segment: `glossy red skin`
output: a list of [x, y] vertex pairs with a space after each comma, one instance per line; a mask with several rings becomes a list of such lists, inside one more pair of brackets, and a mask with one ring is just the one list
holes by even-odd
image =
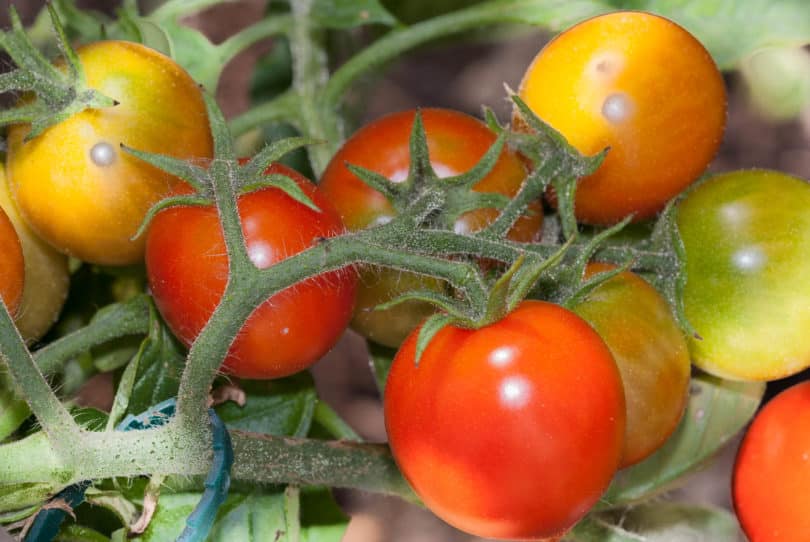
[[10, 314], [14, 316], [19, 306], [22, 296], [24, 277], [24, 262], [21, 244], [13, 225], [4, 211], [0, 207], [0, 295]]
[[540, 301], [526, 301], [502, 320], [475, 331], [447, 326], [432, 339], [417, 366], [414, 362], [417, 331], [409, 336], [394, 359], [385, 390], [385, 417], [390, 447], [401, 470], [417, 494], [434, 513], [457, 528], [477, 536], [501, 539], [543, 539], [562, 535], [587, 513], [605, 490], [619, 464], [624, 443], [625, 407], [620, 374], [605, 343], [584, 320], [560, 306]]
[[[223, 364], [223, 371], [243, 378], [266, 379], [283, 377], [307, 368], [331, 349], [347, 326], [352, 312], [356, 286], [356, 273], [352, 270], [345, 269], [320, 275], [280, 292], [270, 298], [251, 315], [234, 342]], [[171, 329], [186, 345], [190, 345], [208, 320], [224, 292], [228, 274], [226, 250], [215, 207], [175, 207], [161, 212], [151, 225], [147, 241], [146, 260], [149, 283], [158, 308]], [[278, 188], [267, 188], [239, 196], [238, 205], [250, 258], [259, 268], [265, 268], [309, 247], [319, 238], [337, 235], [345, 231], [337, 214], [312, 183], [298, 173], [281, 165], [272, 165], [266, 173], [282, 173], [294, 179], [320, 210], [316, 212], [295, 201]]]
[[759, 412], [749, 429], [740, 447], [735, 464], [732, 486], [734, 507], [742, 527], [751, 542], [794, 542], [810, 540], [810, 439], [810, 381], [805, 381], [782, 392], [773, 399]]

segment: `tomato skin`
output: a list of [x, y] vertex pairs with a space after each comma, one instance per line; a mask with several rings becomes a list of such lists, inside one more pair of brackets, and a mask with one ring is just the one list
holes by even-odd
[[810, 381], [806, 381], [788, 388], [772, 399], [757, 415], [749, 428], [738, 452], [733, 471], [732, 492], [735, 511], [743, 529], [751, 542], [765, 542], [810, 540], [810, 516], [807, 511], [810, 494]]
[[11, 315], [15, 315], [19, 307], [22, 296], [24, 279], [24, 264], [22, 248], [18, 237], [12, 223], [4, 211], [0, 208], [0, 297]]
[[[610, 146], [610, 151], [598, 171], [580, 181], [576, 195], [575, 208], [577, 219], [584, 223], [607, 225], [616, 223], [633, 212], [637, 221], [651, 217], [702, 173], [715, 155], [721, 141], [725, 124], [726, 98], [722, 77], [708, 52], [690, 33], [668, 19], [644, 12], [614, 12], [589, 19], [563, 32], [543, 48], [528, 68], [520, 86], [519, 95], [535, 114], [559, 131], [583, 154], [592, 155]], [[514, 124], [520, 129], [523, 124], [516, 111]]]
[[621, 459], [625, 427], [625, 405], [619, 372], [605, 343], [584, 320], [564, 308], [546, 302], [524, 301], [517, 309], [498, 322], [475, 331], [447, 326], [430, 341], [417, 366], [414, 362], [417, 331], [408, 337], [394, 359], [385, 390], [385, 421], [392, 453], [407, 480], [428, 508], [450, 524], [477, 536], [501, 539], [538, 539], [560, 536], [584, 516], [608, 485]]
[[[347, 163], [370, 169], [397, 182], [404, 181], [408, 174], [410, 158], [409, 141], [416, 110], [409, 110], [382, 117], [365, 126], [349, 138], [329, 163], [318, 186], [336, 208], [348, 229], [354, 231], [389, 221], [397, 214], [392, 205], [382, 194], [366, 185], [346, 167]], [[421, 289], [440, 291], [444, 286], [440, 281], [414, 276], [402, 277], [401, 272], [390, 270], [362, 270], [358, 302], [352, 327], [363, 335], [385, 346], [397, 347], [414, 327], [434, 311], [431, 305], [418, 302], [408, 302], [384, 311], [373, 311], [374, 307], [390, 300], [405, 291], [404, 283], [412, 290]], [[463, 173], [474, 167], [495, 141], [496, 135], [479, 120], [462, 113], [446, 109], [420, 108], [432, 165], [438, 176], [445, 177]], [[493, 192], [511, 196], [516, 194], [526, 176], [525, 167], [516, 153], [506, 147], [491, 171], [474, 188], [481, 192]], [[535, 240], [542, 225], [542, 213], [539, 204], [532, 214], [520, 218], [508, 235], [512, 240], [526, 242]], [[480, 209], [462, 215], [455, 223], [456, 232], [477, 232], [498, 217], [495, 209]]]
[[[267, 379], [286, 376], [304, 369], [319, 359], [336, 343], [348, 324], [352, 312], [357, 277], [353, 270], [343, 269], [314, 277], [276, 294], [266, 301], [251, 315], [235, 340], [224, 362], [223, 371], [244, 378]], [[224, 291], [228, 276], [227, 255], [216, 209], [212, 207], [171, 207], [158, 214], [149, 230], [146, 248], [147, 276], [157, 307], [171, 329], [185, 344], [190, 345], [211, 316]], [[267, 188], [239, 196], [238, 207], [250, 258], [258, 267], [265, 268], [310, 247], [320, 238], [338, 235], [345, 230], [336, 212], [311, 182], [291, 169], [276, 164], [267, 169], [267, 174], [280, 173], [293, 178], [321, 211], [316, 212], [297, 202], [279, 189]]]
[[[182, 181], [143, 162], [120, 149], [120, 143], [139, 150], [166, 154], [180, 158], [211, 159], [213, 147], [205, 106], [200, 89], [187, 73], [169, 58], [140, 44], [120, 41], [102, 41], [79, 48], [77, 52], [82, 62], [89, 86], [121, 103], [113, 107], [81, 112], [57, 124], [29, 142], [22, 141], [31, 128], [28, 124], [10, 127], [8, 142], [7, 172], [14, 196], [25, 219], [40, 236], [62, 252], [92, 263], [114, 265], [138, 263], [143, 257], [144, 239], [130, 240], [150, 207], [163, 197], [185, 185]], [[91, 157], [91, 150], [104, 143], [112, 154], [111, 163], [101, 166]]]
[[689, 338], [689, 346], [693, 363], [705, 371], [725, 378], [741, 380], [771, 380], [795, 374], [810, 365], [810, 282], [806, 279], [810, 264], [810, 185], [801, 179], [777, 172], [762, 170], [746, 170], [713, 176], [689, 193], [677, 208], [677, 222], [686, 252], [686, 282], [683, 299], [687, 319], [701, 338]]
[[[626, 437], [620, 469], [638, 463], [662, 446], [678, 425], [686, 405], [691, 365], [686, 341], [665, 299], [644, 279], [631, 272], [622, 272], [592, 291], [587, 298], [571, 309], [591, 324], [607, 344], [621, 373], [627, 409]], [[611, 264], [591, 263], [586, 269], [586, 277], [615, 268]]]
[[70, 279], [67, 258], [38, 237], [23, 220], [12, 198], [5, 176], [5, 168], [0, 165], [0, 209], [6, 212], [18, 235], [23, 253], [25, 278], [20, 307], [15, 319], [15, 324], [26, 342], [31, 343], [42, 337], [57, 319], [67, 296]]

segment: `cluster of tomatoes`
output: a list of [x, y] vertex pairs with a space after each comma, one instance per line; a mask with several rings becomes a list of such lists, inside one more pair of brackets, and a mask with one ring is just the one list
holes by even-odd
[[[777, 172], [747, 171], [715, 176], [695, 187], [678, 205], [677, 220], [685, 254], [684, 313], [697, 336], [685, 336], [665, 299], [640, 276], [623, 271], [568, 309], [543, 301], [527, 300], [503, 319], [476, 330], [450, 325], [441, 329], [416, 361], [418, 325], [437, 309], [418, 300], [379, 310], [373, 308], [411, 290], [446, 291], [449, 285], [435, 278], [368, 266], [322, 274], [273, 295], [251, 315], [231, 347], [222, 369], [242, 378], [278, 378], [305, 369], [326, 353], [349, 324], [372, 341], [399, 349], [385, 388], [385, 417], [392, 451], [405, 477], [430, 509], [455, 526], [480, 536], [514, 539], [559, 539], [593, 507], [618, 469], [640, 462], [658, 449], [679, 424], [687, 398], [691, 363], [721, 377], [770, 381], [810, 366], [810, 283], [802, 275], [810, 256], [810, 185]], [[56, 318], [67, 287], [66, 255], [105, 266], [145, 262], [151, 292], [163, 318], [179, 339], [190, 345], [213, 313], [225, 289], [229, 271], [225, 243], [215, 206], [173, 207], [158, 213], [144, 238], [132, 239], [149, 208], [164, 197], [188, 192], [188, 185], [124, 152], [119, 145], [205, 163], [214, 150], [204, 103], [196, 83], [173, 61], [136, 43], [100, 42], [78, 49], [89, 85], [120, 102], [113, 108], [80, 112], [27, 141], [28, 125], [9, 129], [6, 171], [11, 197], [2, 194], [0, 220], [0, 295], [28, 340], [39, 338]], [[707, 51], [689, 33], [665, 18], [638, 12], [601, 15], [565, 31], [543, 49], [527, 70], [518, 94], [532, 110], [585, 155], [611, 148], [601, 168], [578, 184], [575, 209], [580, 223], [609, 226], [632, 214], [637, 222], [652, 217], [696, 180], [716, 153], [726, 120], [724, 83]], [[390, 222], [397, 213], [396, 205], [353, 174], [347, 163], [370, 169], [397, 183], [409, 176], [409, 139], [416, 112], [408, 111], [381, 118], [353, 134], [329, 164], [317, 186], [293, 170], [275, 164], [266, 173], [289, 176], [318, 208], [310, 208], [276, 187], [239, 195], [238, 206], [249, 257], [261, 269], [308, 248], [319, 239]], [[779, 416], [775, 402], [756, 423], [742, 450], [734, 486], [744, 527], [757, 540], [771, 540], [756, 518], [760, 506], [784, 506], [779, 525], [788, 529], [795, 500], [767, 499], [769, 473], [786, 465], [760, 456], [776, 437], [762, 436]], [[497, 139], [479, 120], [448, 110], [422, 109], [422, 116], [432, 167], [441, 178], [471, 169]], [[505, 147], [496, 164], [473, 190], [515, 196], [531, 167], [516, 151]], [[537, 241], [544, 220], [539, 201], [507, 234], [513, 242]], [[461, 215], [451, 227], [460, 235], [478, 232], [497, 217], [495, 209], [477, 209]], [[807, 385], [783, 399], [788, 412], [807, 408]], [[512, 129], [526, 132], [528, 124], [516, 113]], [[41, 301], [49, 287], [51, 304], [26, 302], [29, 293]], [[593, 263], [585, 274], [605, 272], [609, 265]], [[807, 446], [791, 452], [809, 465]]]

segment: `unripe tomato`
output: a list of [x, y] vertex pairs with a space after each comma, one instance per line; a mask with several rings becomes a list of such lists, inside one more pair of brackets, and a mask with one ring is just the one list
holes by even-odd
[[22, 248], [20, 242], [13, 225], [4, 211], [0, 208], [0, 296], [10, 314], [14, 316], [19, 306], [23, 291], [24, 273], [24, 264]]
[[20, 307], [15, 322], [23, 338], [28, 342], [32, 342], [42, 337], [57, 319], [67, 296], [69, 284], [68, 258], [57, 251], [38, 237], [23, 220], [11, 196], [5, 176], [5, 168], [0, 165], [0, 208], [6, 212], [19, 237], [24, 259], [24, 270], [25, 276], [23, 292]]
[[131, 240], [150, 206], [183, 184], [180, 180], [145, 163], [120, 149], [121, 144], [140, 150], [183, 158], [211, 159], [213, 147], [205, 105], [199, 88], [187, 73], [171, 59], [140, 44], [120, 41], [102, 41], [77, 49], [90, 87], [118, 101], [118, 105], [104, 109], [83, 111], [53, 126], [31, 141], [23, 142], [31, 126], [17, 125], [10, 128], [8, 136], [7, 174], [16, 200], [25, 219], [40, 236], [62, 252], [89, 262], [108, 265], [133, 264], [143, 257], [144, 239]]
[[724, 378], [747, 380], [771, 380], [788, 376], [810, 366], [810, 295], [810, 183], [779, 172], [760, 170], [728, 172], [713, 177], [690, 192], [677, 208], [677, 222], [684, 245], [686, 282], [683, 298], [686, 318], [699, 336], [688, 339], [693, 363], [708, 372]]
[[[578, 221], [594, 224], [614, 224], [633, 212], [637, 221], [651, 217], [702, 173], [718, 150], [725, 124], [726, 98], [722, 77], [708, 52], [690, 33], [668, 19], [644, 12], [614, 12], [589, 19], [561, 33], [539, 53], [527, 70], [520, 86], [519, 94], [535, 114], [560, 132], [583, 154], [591, 155], [610, 147], [607, 158], [595, 173], [581, 180], [577, 189], [575, 210]], [[516, 125], [519, 129], [522, 121], [516, 117]]]
[[[336, 343], [348, 324], [354, 303], [356, 276], [353, 270], [343, 269], [306, 280], [272, 296], [255, 310], [238, 334], [224, 362], [223, 371], [244, 378], [278, 378], [303, 370], [321, 357]], [[224, 291], [228, 277], [228, 259], [216, 208], [212, 207], [173, 207], [160, 212], [150, 226], [146, 248], [146, 262], [148, 279], [157, 307], [171, 329], [185, 344], [190, 345], [210, 318]], [[321, 211], [316, 212], [276, 188], [266, 188], [238, 196], [238, 207], [250, 259], [259, 267], [265, 268], [312, 246], [318, 239], [336, 235], [345, 231], [338, 215], [312, 183], [295, 171], [280, 165], [272, 165], [267, 174], [280, 173], [293, 178]]]
[[[404, 181], [408, 175], [410, 160], [409, 141], [416, 110], [409, 110], [385, 116], [367, 125], [350, 137], [329, 163], [320, 182], [320, 189], [334, 205], [349, 230], [357, 230], [389, 221], [397, 213], [385, 196], [365, 184], [346, 167], [347, 163], [373, 170], [396, 182]], [[362, 271], [358, 300], [352, 327], [365, 336], [381, 344], [397, 347], [412, 329], [434, 310], [427, 303], [411, 302], [383, 311], [372, 311], [375, 307], [410, 289], [442, 290], [443, 282], [412, 275], [404, 278], [399, 271], [372, 269]], [[495, 141], [497, 136], [482, 122], [470, 116], [451, 110], [426, 108], [420, 110], [425, 131], [431, 164], [439, 178], [461, 174], [474, 167]], [[515, 196], [526, 176], [526, 170], [515, 152], [505, 147], [492, 170], [475, 186], [474, 190]], [[527, 242], [535, 239], [542, 225], [542, 213], [538, 205], [532, 214], [520, 218], [508, 235], [512, 240]], [[479, 209], [462, 215], [455, 224], [456, 232], [477, 232], [498, 217], [495, 209]]]
[[[686, 405], [691, 365], [686, 341], [665, 299], [645, 280], [632, 272], [623, 272], [599, 286], [572, 310], [591, 324], [604, 340], [612, 353], [621, 374], [627, 407], [626, 437], [621, 468], [637, 463], [661, 447], [678, 425]], [[592, 262], [586, 269], [586, 277], [611, 269], [612, 265]]]
[[561, 536], [587, 513], [607, 487], [621, 459], [625, 428], [625, 405], [620, 374], [607, 346], [595, 331], [577, 315], [555, 304], [525, 300], [517, 309], [499, 321], [475, 331], [447, 325], [434, 336], [416, 365], [416, 331], [406, 339], [393, 362], [384, 393], [385, 421], [392, 453], [407, 480], [431, 511], [455, 527], [480, 537], [527, 540]]
[[751, 542], [793, 542], [810, 540], [810, 515], [807, 510], [810, 499], [810, 381], [806, 381], [785, 390], [770, 401], [757, 415], [743, 440], [735, 462], [732, 486], [734, 507], [742, 527]]

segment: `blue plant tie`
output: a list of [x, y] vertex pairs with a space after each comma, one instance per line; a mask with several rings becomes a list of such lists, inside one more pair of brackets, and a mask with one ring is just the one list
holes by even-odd
[[[230, 481], [230, 470], [233, 463], [233, 450], [229, 434], [224, 424], [213, 409], [208, 410], [212, 425], [213, 447], [213, 463], [205, 482], [205, 489], [200, 501], [187, 519], [185, 529], [177, 540], [181, 542], [203, 542], [207, 537], [213, 525], [218, 510], [227, 497]], [[171, 398], [148, 409], [137, 416], [130, 414], [115, 428], [119, 431], [139, 430], [162, 426], [175, 414], [176, 398]], [[25, 542], [51, 542], [57, 535], [68, 512], [61, 508], [40, 509], [25, 538]], [[84, 501], [86, 489], [91, 485], [91, 481], [83, 481], [65, 488], [50, 501], [62, 500], [73, 510]]]

